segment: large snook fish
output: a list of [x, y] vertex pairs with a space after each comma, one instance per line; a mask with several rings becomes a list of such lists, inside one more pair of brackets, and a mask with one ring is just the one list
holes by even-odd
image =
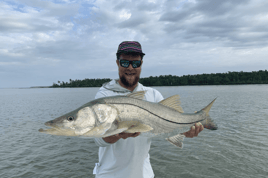
[[184, 113], [180, 105], [179, 95], [175, 95], [161, 101], [162, 102], [156, 103], [150, 102], [143, 100], [146, 91], [139, 91], [123, 96], [119, 96], [105, 97], [94, 100], [82, 106], [75, 110], [53, 120], [46, 122], [45, 125], [52, 128], [46, 130], [42, 129], [38, 129], [41, 132], [54, 135], [93, 137], [91, 138], [106, 137], [123, 132], [129, 133], [142, 132], [140, 136], [153, 137], [155, 136], [160, 137], [169, 137], [165, 139], [172, 144], [179, 147], [182, 147], [182, 141], [184, 137], [183, 132], [186, 131], [196, 123], [202, 123], [205, 128], [213, 130], [217, 130], [217, 127], [210, 118], [208, 113], [215, 99], [210, 104], [200, 111], [191, 114], [187, 113]]

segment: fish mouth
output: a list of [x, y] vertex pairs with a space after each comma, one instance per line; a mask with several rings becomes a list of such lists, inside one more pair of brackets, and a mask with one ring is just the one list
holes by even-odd
[[77, 136], [73, 130], [68, 130], [62, 129], [58, 127], [54, 126], [54, 127], [47, 129], [42, 129], [42, 128], [38, 130], [39, 132], [48, 134], [52, 135], [67, 136]]
[[53, 121], [49, 121], [44, 124], [49, 127], [51, 128], [47, 129], [41, 129], [43, 128], [39, 129], [39, 132], [44, 132], [45, 133], [53, 131], [58, 131], [63, 130], [53, 124]]
[[55, 123], [52, 119], [51, 121], [45, 122], [45, 125], [51, 128], [48, 129], [51, 129], [59, 131], [63, 131], [65, 129], [61, 129], [63, 128], [57, 126], [56, 124], [55, 126]]
[[38, 130], [39, 132], [48, 134], [53, 135], [71, 136], [76, 136], [75, 132], [73, 131], [75, 130], [68, 130], [67, 128], [67, 130], [56, 125], [55, 124], [53, 121], [54, 120], [50, 121], [49, 121], [44, 124], [49, 127], [51, 128], [46, 129], [42, 129], [42, 128]]
[[64, 131], [60, 128], [56, 126], [47, 125], [45, 122], [45, 125], [51, 127], [51, 128], [46, 129], [42, 129], [42, 128], [37, 131], [45, 133], [56, 132], [60, 132]]

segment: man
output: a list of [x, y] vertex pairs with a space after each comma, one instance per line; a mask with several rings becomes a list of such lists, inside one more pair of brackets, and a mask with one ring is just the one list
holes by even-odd
[[[151, 143], [151, 138], [139, 136], [140, 132], [135, 133], [122, 133], [104, 138], [96, 138], [95, 142], [99, 147], [99, 163], [96, 163], [93, 174], [96, 174], [96, 178], [153, 178], [154, 174], [149, 159], [149, 151]], [[119, 75], [119, 80], [113, 80], [103, 85], [96, 94], [95, 99], [103, 97], [128, 94], [132, 92], [148, 90], [145, 95], [145, 100], [152, 102], [158, 102], [164, 99], [160, 92], [152, 88], [144, 86], [138, 82], [140, 76], [144, 53], [142, 51], [140, 43], [135, 41], [124, 41], [119, 46], [116, 54], [117, 58], [116, 62], [118, 67]], [[182, 134], [191, 138], [196, 136], [203, 130], [203, 126], [196, 126], [189, 131]]]

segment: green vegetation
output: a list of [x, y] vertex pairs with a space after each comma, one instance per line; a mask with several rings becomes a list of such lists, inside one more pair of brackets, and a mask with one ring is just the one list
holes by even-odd
[[[236, 72], [220, 73], [189, 75], [178, 76], [166, 75], [162, 75], [154, 77], [151, 76], [147, 78], [141, 78], [139, 82], [145, 86], [170, 86], [193, 85], [225, 85], [248, 84], [268, 84], [268, 72], [266, 69], [265, 71], [259, 70], [260, 71], [246, 72]], [[54, 83], [52, 87], [101, 87], [103, 83], [110, 81], [112, 79], [93, 79], [75, 80], [71, 80], [68, 82], [63, 82], [58, 81], [58, 84]]]
[[54, 83], [53, 83], [52, 87], [101, 87], [103, 83], [110, 81], [112, 79], [87, 79], [87, 78], [83, 80], [75, 80], [69, 79], [69, 83], [67, 82], [61, 81], [63, 82], [58, 81], [58, 84]]

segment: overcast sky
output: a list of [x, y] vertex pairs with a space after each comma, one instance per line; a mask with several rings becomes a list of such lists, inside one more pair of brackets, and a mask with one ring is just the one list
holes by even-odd
[[141, 77], [165, 75], [175, 75], [179, 76], [191, 74], [216, 73], [225, 73], [229, 71], [255, 71], [268, 69], [268, 0], [262, 0], [124, 0], [10, 0], [0, 0], [0, 88], [15, 87], [50, 86], [54, 82], [90, 78], [118, 78], [118, 69], [116, 63], [116, 52], [119, 44], [123, 41], [139, 41], [145, 54]]

